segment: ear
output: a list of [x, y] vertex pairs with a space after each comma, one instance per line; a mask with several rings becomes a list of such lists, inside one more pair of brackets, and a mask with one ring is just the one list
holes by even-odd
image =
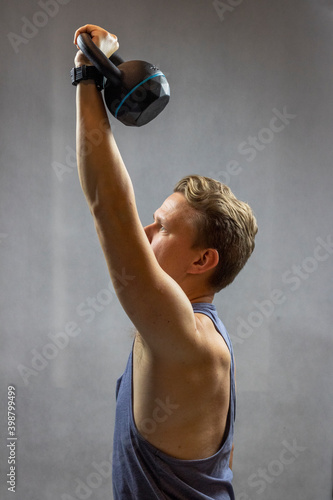
[[219, 261], [219, 252], [215, 249], [210, 248], [200, 251], [200, 255], [198, 259], [194, 261], [188, 270], [189, 274], [202, 274], [210, 270], [214, 269], [217, 265]]

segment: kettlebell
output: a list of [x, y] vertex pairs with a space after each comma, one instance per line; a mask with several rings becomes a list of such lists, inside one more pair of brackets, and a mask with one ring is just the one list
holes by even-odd
[[145, 61], [137, 60], [124, 62], [118, 55], [113, 55], [109, 60], [104, 54], [94, 43], [88, 33], [81, 33], [77, 39], [77, 44], [84, 54], [104, 77], [104, 99], [107, 107], [113, 116], [127, 126], [135, 126], [139, 127], [148, 123], [156, 117], [165, 107], [169, 101], [170, 97], [170, 88], [167, 80], [164, 74], [155, 66]]

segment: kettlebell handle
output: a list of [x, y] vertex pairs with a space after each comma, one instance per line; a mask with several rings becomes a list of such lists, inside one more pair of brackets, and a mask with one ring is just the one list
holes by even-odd
[[[85, 56], [90, 60], [100, 73], [101, 73], [110, 81], [112, 85], [120, 85], [122, 78], [122, 71], [117, 68], [105, 55], [95, 44], [92, 40], [91, 36], [87, 33], [81, 33], [77, 39], [77, 43], [79, 47]], [[120, 57], [116, 56], [115, 55], [114, 59], [119, 65], [122, 61]]]

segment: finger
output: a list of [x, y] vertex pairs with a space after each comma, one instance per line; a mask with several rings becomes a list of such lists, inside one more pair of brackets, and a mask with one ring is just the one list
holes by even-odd
[[79, 34], [85, 33], [89, 34], [94, 44], [109, 58], [113, 53], [117, 51], [119, 47], [118, 38], [116, 35], [110, 33], [106, 30], [98, 26], [89, 24], [83, 26], [76, 30], [74, 37], [74, 43], [79, 51], [80, 49], [77, 42]]
[[77, 45], [77, 39], [80, 34], [83, 33], [87, 32], [87, 33], [91, 34], [92, 30], [98, 28], [97, 26], [88, 24], [79, 28], [75, 31], [74, 38], [74, 44]]
[[104, 29], [96, 25], [88, 24], [83, 26], [76, 30], [74, 37], [74, 44], [78, 45], [77, 44], [77, 38], [80, 34], [85, 32], [89, 33], [92, 38], [95, 36], [97, 37], [102, 34], [108, 34], [108, 32]]

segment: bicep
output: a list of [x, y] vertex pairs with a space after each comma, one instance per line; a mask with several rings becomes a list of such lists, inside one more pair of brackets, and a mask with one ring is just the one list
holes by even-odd
[[195, 344], [196, 322], [191, 303], [181, 288], [159, 265], [152, 250], [139, 218], [134, 201], [130, 207], [126, 205], [116, 218], [113, 214], [109, 218], [105, 212], [103, 220], [95, 220], [96, 229], [102, 246], [113, 284], [121, 305], [149, 348], [157, 354], [184, 355], [184, 348], [186, 352], [190, 346]]

